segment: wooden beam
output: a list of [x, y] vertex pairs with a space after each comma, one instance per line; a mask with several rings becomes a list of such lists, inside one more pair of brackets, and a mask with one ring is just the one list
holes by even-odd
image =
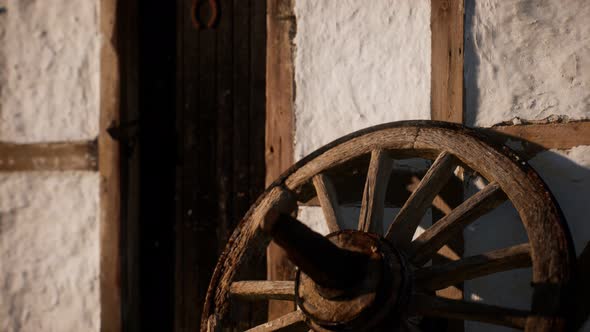
[[[462, 124], [464, 119], [464, 0], [431, 0], [431, 119]], [[439, 251], [440, 257], [450, 260], [457, 260], [463, 253], [464, 242], [462, 236], [457, 236]], [[443, 191], [447, 197], [446, 203], [452, 208], [457, 206], [463, 201], [463, 190], [462, 185], [449, 185], [444, 187]], [[453, 299], [463, 299], [462, 289], [455, 287], [450, 287], [445, 289], [437, 291], [437, 295]], [[449, 321], [448, 331], [463, 331], [464, 327], [462, 322]], [[438, 209], [433, 209], [433, 223], [445, 215]], [[437, 257], [434, 263], [442, 263]]]
[[97, 141], [83, 141], [81, 142], [67, 142], [45, 143], [20, 144], [0, 142], [0, 172], [31, 171], [96, 171], [98, 162], [97, 153]]
[[293, 106], [294, 98], [294, 74], [292, 34], [294, 31], [296, 22], [294, 17], [292, 0], [281, 1], [277, 0], [268, 0], [267, 6], [267, 66], [266, 70], [267, 90], [267, 99], [266, 106], [267, 110], [266, 129], [266, 181], [267, 185], [271, 183], [278, 178], [280, 174], [293, 164], [293, 142], [294, 120]]
[[[266, 182], [267, 186], [278, 178], [280, 174], [293, 164], [293, 144], [294, 116], [293, 112], [294, 90], [293, 37], [296, 25], [293, 9], [293, 0], [267, 0], [267, 52], [266, 75], [266, 115]], [[267, 251], [267, 272], [269, 280], [292, 280], [294, 276], [294, 267], [289, 261], [285, 253], [275, 244], [271, 243]], [[269, 301], [269, 320], [275, 319], [296, 309], [293, 302], [277, 301]]]
[[431, 7], [431, 110], [432, 120], [446, 121], [457, 123], [463, 123], [463, 103], [464, 94], [463, 90], [464, 38], [464, 0], [431, 0]]
[[101, 307], [100, 314], [101, 332], [117, 332], [122, 330], [121, 304], [120, 223], [121, 214], [120, 185], [120, 148], [118, 143], [107, 133], [107, 129], [119, 123], [120, 115], [119, 103], [120, 95], [119, 85], [120, 79], [117, 49], [116, 17], [118, 4], [118, 0], [100, 0], [100, 29], [101, 33], [100, 64], [100, 107], [98, 149], [99, 158], [98, 165], [100, 176], [100, 294]]
[[570, 149], [576, 146], [583, 145], [590, 145], [590, 121], [577, 121], [573, 122], [553, 123], [541, 123], [517, 125], [502, 125], [492, 127], [486, 130], [493, 136], [500, 140], [501, 143], [505, 143], [510, 140], [515, 140], [522, 141], [530, 146], [524, 146], [530, 150], [537, 152], [544, 149]]

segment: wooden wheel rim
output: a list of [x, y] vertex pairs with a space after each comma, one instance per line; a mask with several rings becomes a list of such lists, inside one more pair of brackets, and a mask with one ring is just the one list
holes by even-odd
[[536, 172], [507, 147], [494, 144], [482, 134], [458, 125], [431, 121], [404, 121], [380, 125], [361, 130], [341, 138], [317, 150], [291, 167], [264, 192], [252, 206], [232, 235], [218, 262], [210, 283], [203, 310], [201, 331], [213, 331], [218, 322], [226, 315], [229, 303], [229, 290], [237, 268], [253, 252], [265, 249], [269, 241], [259, 230], [260, 220], [267, 210], [281, 199], [280, 193], [284, 187], [295, 192], [317, 174], [375, 150], [385, 150], [403, 153], [410, 151], [412, 155], [434, 159], [439, 152], [446, 151], [491, 182], [496, 181], [518, 212], [528, 237], [531, 250], [533, 292], [530, 315], [526, 321], [526, 331], [553, 331], [564, 330], [568, 296], [572, 274], [574, 251], [569, 231], [556, 202]]

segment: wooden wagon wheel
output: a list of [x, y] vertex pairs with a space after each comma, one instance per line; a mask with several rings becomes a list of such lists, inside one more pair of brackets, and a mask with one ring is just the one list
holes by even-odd
[[[474, 131], [446, 123], [426, 121], [410, 121], [380, 125], [345, 136], [316, 151], [293, 166], [263, 193], [236, 229], [218, 262], [209, 287], [202, 318], [201, 331], [221, 331], [231, 302], [252, 299], [285, 299], [297, 301], [298, 310], [273, 321], [251, 328], [252, 331], [302, 330], [328, 331], [341, 330], [403, 330], [409, 316], [437, 317], [485, 322], [533, 331], [561, 331], [566, 329], [568, 292], [572, 275], [573, 248], [569, 233], [558, 206], [538, 175], [506, 147], [496, 146]], [[508, 199], [518, 212], [530, 242], [437, 265], [426, 264], [452, 237], [460, 235], [464, 227]], [[477, 277], [532, 265], [533, 294], [529, 311], [437, 297], [433, 291]], [[364, 191], [358, 194], [362, 205], [357, 230], [339, 230], [338, 199], [330, 180], [330, 172], [363, 156], [370, 156]], [[488, 181], [487, 185], [450, 212], [414, 240], [413, 236], [423, 215], [457, 166], [477, 172]], [[412, 157], [434, 160], [383, 236], [377, 235], [382, 228], [385, 188], [396, 175], [391, 166], [392, 160]], [[236, 272], [250, 257], [262, 255], [271, 237], [287, 251], [289, 258], [300, 268], [295, 281], [261, 281], [235, 280]], [[305, 202], [317, 195], [331, 233], [324, 238], [287, 214], [296, 201]]]

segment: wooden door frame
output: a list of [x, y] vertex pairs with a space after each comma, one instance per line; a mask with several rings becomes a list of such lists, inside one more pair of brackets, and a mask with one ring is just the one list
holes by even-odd
[[[67, 149], [63, 158], [74, 158], [74, 162], [59, 164], [62, 169], [83, 168], [98, 169], [101, 177], [100, 253], [101, 331], [140, 330], [139, 321], [143, 321], [145, 296], [140, 303], [138, 297], [145, 278], [139, 278], [146, 264], [141, 254], [146, 241], [140, 241], [138, 233], [147, 226], [139, 227], [141, 207], [137, 200], [141, 178], [138, 174], [139, 162], [137, 153], [147, 152], [144, 142], [146, 132], [144, 111], [146, 106], [140, 95], [146, 75], [142, 68], [148, 65], [145, 54], [140, 54], [146, 44], [150, 44], [153, 40], [143, 40], [141, 26], [154, 22], [154, 17], [143, 17], [146, 6], [158, 3], [133, 1], [100, 0], [100, 26], [102, 38], [100, 57], [101, 68], [100, 101], [100, 134], [97, 142], [83, 142]], [[265, 41], [265, 16], [255, 13], [264, 13], [264, 1], [253, 2], [251, 6], [243, 6], [239, 0], [220, 1], [220, 20], [216, 30], [199, 31], [193, 28], [185, 30], [186, 37], [193, 43], [199, 43], [199, 39], [218, 38], [217, 50], [224, 51], [235, 33], [236, 38], [225, 58], [235, 65], [223, 68], [223, 72], [212, 74], [221, 76], [229, 73], [230, 81], [217, 80], [219, 87], [204, 87], [221, 93], [225, 96], [227, 85], [242, 100], [222, 105], [239, 118], [221, 118], [224, 114], [209, 114], [213, 118], [220, 116], [216, 121], [244, 126], [243, 117], [247, 116], [252, 129], [247, 140], [237, 134], [222, 142], [232, 144], [259, 141], [260, 151], [243, 157], [250, 161], [248, 174], [260, 174], [258, 178], [245, 179], [258, 185], [244, 187], [246, 182], [236, 176], [222, 199], [233, 200], [232, 215], [247, 207], [263, 189], [264, 169], [264, 132], [258, 123], [264, 123], [264, 105], [253, 100], [264, 100], [264, 90], [260, 93], [252, 90], [262, 85], [265, 62], [265, 48], [250, 51], [244, 47], [255, 40]], [[178, 46], [172, 52], [183, 53], [180, 21], [166, 27], [167, 45], [173, 42]], [[208, 69], [206, 59], [214, 59], [215, 63], [224, 63], [221, 58], [216, 58], [211, 50], [203, 46], [201, 50], [197, 49], [196, 66]], [[242, 216], [235, 216], [221, 226], [219, 244], [222, 248], [232, 226]], [[176, 228], [176, 235], [189, 234], [197, 225], [180, 221], [171, 224], [170, 229]], [[211, 110], [224, 99], [212, 94], [213, 99], [195, 104], [198, 110]], [[190, 0], [180, 0], [172, 3], [176, 18], [187, 15], [186, 4], [190, 5]], [[180, 64], [170, 71], [172, 85], [179, 84], [186, 70]], [[201, 268], [215, 262], [218, 251], [213, 249], [206, 257], [200, 257], [197, 263]], [[244, 15], [256, 15], [246, 38], [242, 35]], [[179, 158], [168, 158], [172, 164], [182, 162], [183, 151], [179, 149], [167, 149]], [[191, 306], [184, 311], [193, 316], [185, 318], [198, 326], [199, 320]], [[262, 111], [259, 118], [244, 113], [244, 107]], [[179, 101], [178, 105], [170, 105], [167, 111], [181, 112], [185, 105]], [[212, 271], [203, 271], [199, 278], [199, 288], [209, 280], [204, 277]], [[223, 152], [225, 157], [234, 158], [233, 152], [244, 154], [237, 148], [232, 152]], [[180, 130], [176, 138], [179, 145], [184, 139]], [[246, 51], [248, 61], [237, 60]], [[160, 134], [158, 128], [150, 127], [151, 133]], [[193, 267], [187, 263], [176, 272]], [[236, 22], [231, 22], [232, 15], [240, 15]], [[52, 151], [60, 150], [62, 146], [52, 145]], [[170, 308], [180, 304], [173, 299]], [[248, 75], [250, 81], [242, 79], [243, 74]], [[211, 180], [212, 184], [222, 177], [218, 176]], [[182, 214], [181, 207], [177, 207], [176, 214]], [[154, 30], [154, 36], [164, 37]], [[179, 88], [177, 99], [183, 95]], [[170, 27], [177, 35], [169, 34]], [[233, 75], [237, 70], [242, 70], [241, 74]], [[143, 127], [137, 132], [138, 122]], [[32, 147], [31, 151], [37, 151], [39, 147]], [[142, 175], [147, 170], [142, 166]], [[142, 117], [138, 119], [141, 107]], [[129, 155], [131, 147], [135, 152]], [[170, 217], [174, 220], [174, 211]]]
[[100, 28], [101, 36], [100, 59], [100, 105], [98, 151], [100, 184], [100, 215], [99, 219], [100, 237], [100, 321], [101, 331], [116, 332], [121, 331], [122, 323], [121, 286], [120, 288], [121, 268], [120, 227], [121, 221], [120, 170], [120, 150], [119, 143], [108, 134], [107, 130], [120, 122], [120, 74], [119, 67], [117, 21], [118, 0], [100, 0]]
[[[294, 132], [294, 106], [295, 90], [293, 57], [294, 47], [293, 40], [296, 29], [296, 23], [293, 6], [295, 0], [267, 0], [267, 43], [266, 76], [267, 83], [266, 94], [266, 141], [265, 145], [266, 178], [265, 182], [267, 187], [294, 162], [293, 138]], [[289, 280], [294, 278], [294, 267], [287, 257], [285, 252], [272, 242], [267, 249], [267, 276], [269, 280]], [[291, 301], [275, 301], [269, 301], [269, 321], [295, 310], [295, 304]]]

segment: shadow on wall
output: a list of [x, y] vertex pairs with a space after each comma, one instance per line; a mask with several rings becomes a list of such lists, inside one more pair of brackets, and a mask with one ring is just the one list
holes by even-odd
[[[467, 34], [468, 29], [474, 25], [475, 5], [475, 0], [467, 0], [465, 3], [465, 12], [464, 25], [465, 29], [464, 40], [464, 76], [465, 110], [475, 109], [478, 104], [480, 96], [477, 81], [477, 71], [480, 65], [479, 55], [476, 53], [477, 47], [476, 42], [472, 36], [468, 32]], [[474, 123], [474, 114], [468, 114], [471, 112], [465, 112], [465, 123], [470, 126]]]
[[[588, 320], [590, 312], [590, 287], [585, 280], [590, 280], [590, 225], [588, 218], [590, 214], [590, 146], [581, 146], [565, 151], [548, 151], [537, 145], [514, 138], [501, 137], [500, 142], [508, 142], [509, 146], [523, 156], [530, 156], [529, 164], [540, 174], [560, 206], [569, 227], [578, 257], [579, 283], [576, 288], [577, 299], [576, 310], [576, 330], [583, 326], [582, 331], [590, 331], [590, 324]], [[481, 218], [465, 230], [466, 255], [477, 254], [493, 249], [526, 241], [526, 236], [513, 207], [506, 203], [487, 216]], [[474, 280], [466, 283], [465, 299], [494, 304], [509, 304], [517, 308], [526, 307], [525, 301], [530, 290], [527, 283], [530, 279], [530, 269], [523, 269]], [[465, 74], [466, 109], [474, 111], [480, 103], [480, 93], [477, 82], [480, 63], [477, 42], [471, 34], [465, 33]], [[465, 25], [466, 31], [474, 25], [475, 1], [465, 1]], [[467, 322], [466, 331], [510, 331], [512, 330], [484, 324]], [[474, 123], [475, 112], [466, 115], [467, 123]], [[506, 285], [507, 291], [499, 291], [497, 285]]]
[[[575, 326], [579, 327], [585, 323], [585, 328], [581, 331], [590, 331], [590, 322], [587, 321], [590, 311], [588, 300], [590, 296], [590, 286], [585, 281], [590, 279], [590, 225], [588, 221], [590, 206], [588, 199], [590, 195], [590, 147], [578, 147], [566, 152], [544, 151], [532, 158], [529, 163], [540, 175], [547, 185], [561, 208], [571, 233], [578, 258], [578, 276], [579, 283], [576, 287]], [[527, 236], [515, 209], [508, 202], [487, 215], [483, 216], [465, 229], [465, 257], [526, 242]], [[522, 309], [529, 309], [532, 290], [530, 286], [531, 269], [520, 269], [492, 275], [466, 282], [465, 287], [465, 298], [469, 300]], [[511, 329], [467, 321], [466, 331], [512, 331]], [[472, 185], [466, 193], [473, 193], [479, 189], [477, 185]]]
[[[570, 229], [578, 258], [579, 273], [577, 277], [580, 282], [576, 288], [577, 301], [576, 305], [577, 327], [587, 321], [590, 311], [590, 306], [588, 302], [590, 297], [590, 286], [586, 283], [590, 278], [589, 272], [590, 268], [590, 225], [587, 220], [590, 215], [590, 147], [576, 147], [566, 153], [551, 151], [542, 152], [533, 158], [529, 162], [541, 176], [553, 194], [560, 206]], [[584, 331], [590, 331], [590, 326], [587, 322]]]

